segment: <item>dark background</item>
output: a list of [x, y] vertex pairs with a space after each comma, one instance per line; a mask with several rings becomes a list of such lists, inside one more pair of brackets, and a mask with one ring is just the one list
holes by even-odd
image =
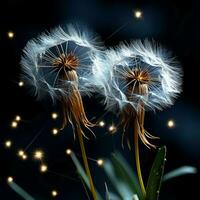
[[[50, 116], [52, 111], [59, 111], [59, 106], [52, 106], [51, 101], [37, 102], [26, 89], [18, 86], [20, 74], [20, 67], [19, 63], [23, 48], [28, 40], [35, 37], [40, 33], [60, 25], [64, 25], [68, 23], [79, 22], [85, 24], [100, 35], [107, 46], [117, 45], [120, 40], [141, 39], [146, 38], [153, 39], [172, 51], [174, 56], [178, 58], [184, 70], [183, 92], [173, 106], [161, 112], [148, 113], [146, 117], [146, 129], [150, 132], [161, 137], [159, 144], [166, 144], [168, 150], [166, 168], [166, 172], [183, 165], [190, 165], [200, 168], [200, 138], [199, 127], [200, 121], [199, 112], [200, 108], [199, 85], [199, 72], [200, 32], [199, 28], [200, 8], [198, 1], [167, 1], [101, 0], [36, 0], [32, 1], [20, 0], [8, 0], [0, 3], [0, 86], [1, 90], [0, 105], [0, 200], [16, 200], [21, 199], [7, 184], [6, 180], [8, 176], [13, 176], [16, 183], [28, 191], [35, 199], [42, 200], [52, 199], [50, 190], [55, 189], [59, 192], [57, 199], [61, 200], [74, 199], [87, 199], [81, 183], [77, 177], [73, 163], [65, 154], [65, 148], [71, 148], [79, 155], [79, 146], [73, 138], [72, 131], [70, 127], [55, 137], [50, 133], [52, 128], [59, 125], [60, 121], [53, 122]], [[106, 124], [105, 128], [94, 128], [97, 138], [86, 141], [88, 156], [96, 159], [100, 157], [107, 158], [116, 150], [121, 150], [120, 143], [120, 131], [112, 135], [107, 133], [108, 126], [112, 123], [118, 123], [111, 112], [104, 117]], [[167, 182], [162, 186], [160, 200], [168, 200], [199, 199], [199, 174], [183, 176]], [[95, 116], [97, 120], [105, 113], [104, 108], [99, 103], [98, 98], [86, 98], [84, 100], [85, 107], [89, 117]], [[45, 153], [45, 160], [51, 173], [41, 174], [38, 169], [39, 163], [32, 159], [32, 152], [38, 148], [42, 149]], [[143, 153], [142, 164], [146, 180], [155, 153], [146, 149], [141, 145]], [[97, 188], [104, 193], [104, 180], [102, 170], [95, 163], [91, 162]], [[27, 150], [28, 160], [23, 161], [16, 154], [19, 149], [24, 149], [42, 128], [42, 132], [39, 136]], [[10, 124], [17, 114], [23, 118], [17, 129], [11, 129]], [[140, 9], [143, 13], [142, 19], [136, 19], [133, 14], [133, 9]], [[123, 154], [130, 162], [133, 167], [132, 153], [124, 149]], [[171, 118], [175, 120], [176, 126], [170, 130], [166, 125], [167, 121]], [[3, 142], [10, 138], [13, 142], [11, 149], [5, 149]], [[11, 30], [16, 34], [12, 40], [8, 38], [6, 33]], [[110, 37], [118, 28], [124, 26], [119, 32]]]

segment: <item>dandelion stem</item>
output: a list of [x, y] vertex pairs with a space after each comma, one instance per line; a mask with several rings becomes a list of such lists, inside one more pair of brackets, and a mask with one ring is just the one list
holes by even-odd
[[80, 126], [81, 125], [78, 125], [77, 130], [78, 137], [81, 150], [81, 154], [82, 154], [83, 161], [87, 176], [88, 176], [91, 192], [94, 200], [97, 200], [97, 196], [94, 185], [91, 174], [89, 167], [89, 166], [88, 162], [85, 148], [84, 143], [82, 132], [82, 130]]
[[134, 129], [134, 141], [135, 153], [135, 157], [137, 172], [140, 186], [144, 197], [146, 196], [146, 191], [145, 189], [143, 180], [141, 170], [140, 163], [139, 148], [139, 143], [138, 139], [139, 133], [137, 133], [141, 130], [139, 130], [138, 121], [137, 117], [135, 118]]

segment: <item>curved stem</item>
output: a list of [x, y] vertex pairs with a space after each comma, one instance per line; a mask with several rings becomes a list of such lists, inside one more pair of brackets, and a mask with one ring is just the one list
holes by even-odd
[[137, 133], [141, 130], [139, 130], [138, 121], [137, 117], [135, 118], [134, 129], [134, 139], [135, 155], [136, 165], [138, 177], [140, 186], [141, 186], [141, 188], [144, 198], [146, 195], [146, 191], [145, 189], [143, 180], [141, 170], [140, 163], [139, 148], [139, 143], [138, 139], [139, 133]]
[[78, 125], [77, 130], [78, 137], [81, 150], [81, 154], [82, 154], [83, 161], [87, 176], [88, 176], [90, 187], [92, 195], [94, 200], [97, 200], [97, 196], [94, 185], [90, 171], [88, 162], [85, 148], [84, 143], [82, 132], [81, 127], [80, 129], [80, 125]]

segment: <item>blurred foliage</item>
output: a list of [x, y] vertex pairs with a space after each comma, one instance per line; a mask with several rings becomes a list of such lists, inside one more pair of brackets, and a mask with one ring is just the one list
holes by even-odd
[[[103, 169], [108, 180], [105, 185], [105, 192], [97, 192], [98, 198], [100, 200], [104, 199], [109, 200], [158, 200], [159, 196], [160, 189], [162, 182], [181, 175], [192, 174], [197, 172], [196, 168], [189, 166], [184, 166], [170, 172], [163, 176], [165, 163], [166, 159], [166, 146], [159, 148], [153, 163], [149, 176], [146, 189], [146, 197], [143, 196], [141, 190], [137, 177], [133, 170], [128, 163], [119, 152], [113, 154], [110, 159], [105, 160], [103, 165]], [[75, 165], [78, 172], [89, 189], [89, 183], [87, 177], [83, 168], [79, 161], [74, 153], [72, 152], [71, 157]]]
[[[133, 170], [128, 163], [119, 152], [113, 154], [110, 159], [105, 160], [103, 165], [103, 169], [108, 180], [105, 184], [105, 191], [101, 192], [96, 191], [98, 200], [105, 200], [103, 199], [110, 200], [158, 200], [160, 188], [163, 181], [167, 181], [176, 177], [188, 174], [193, 174], [197, 173], [197, 169], [195, 167], [187, 166], [183, 166], [172, 171], [163, 176], [166, 157], [166, 147], [159, 148], [153, 163], [149, 176], [146, 189], [146, 197], [143, 196], [141, 190], [137, 177]], [[72, 152], [70, 155], [85, 188], [87, 187], [86, 192], [90, 189], [89, 181], [86, 174], [84, 169], [75, 154]], [[9, 185], [12, 189], [25, 200], [29, 200], [36, 199], [31, 196], [22, 188], [12, 181]], [[88, 197], [89, 200], [89, 194]]]

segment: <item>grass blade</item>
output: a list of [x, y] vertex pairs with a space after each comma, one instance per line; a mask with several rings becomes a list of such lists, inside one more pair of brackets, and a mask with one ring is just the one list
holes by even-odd
[[166, 157], [166, 147], [164, 146], [160, 148], [159, 149], [155, 158], [154, 162], [152, 166], [148, 180], [146, 191], [146, 200], [157, 200], [159, 195], [162, 179], [164, 170], [164, 166]]

